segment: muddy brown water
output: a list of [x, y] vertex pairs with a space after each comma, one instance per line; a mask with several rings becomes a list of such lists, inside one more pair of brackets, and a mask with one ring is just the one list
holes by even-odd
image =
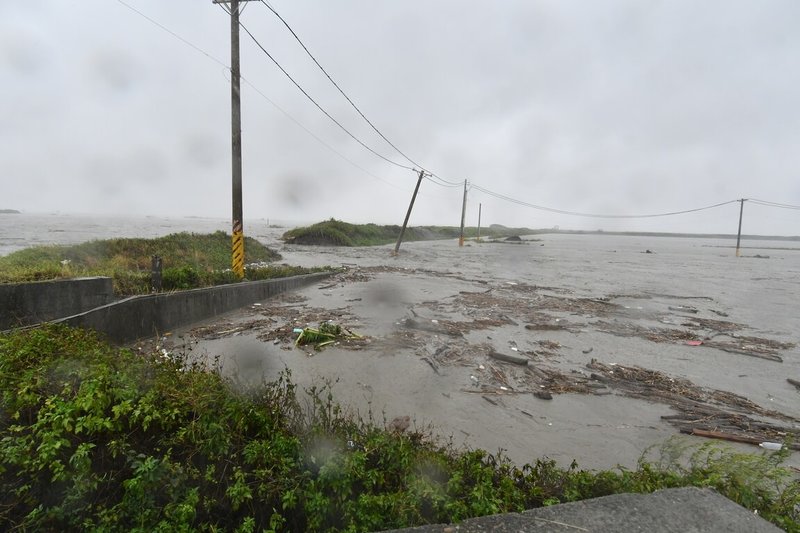
[[[644, 451], [679, 433], [677, 428], [660, 418], [676, 412], [663, 402], [631, 398], [595, 383], [590, 393], [569, 392], [570, 387], [587, 388], [590, 360], [655, 370], [706, 389], [735, 393], [765, 409], [787, 416], [782, 427], [800, 431], [800, 392], [785, 379], [800, 379], [800, 352], [797, 347], [800, 318], [800, 250], [746, 250], [736, 259], [730, 241], [672, 238], [548, 235], [520, 244], [471, 243], [460, 249], [454, 241], [404, 243], [399, 257], [390, 256], [391, 247], [345, 248], [282, 246], [271, 233], [261, 239], [278, 248], [290, 265], [346, 265], [349, 272], [274, 301], [267, 301], [172, 334], [172, 348], [209, 363], [243, 383], [273, 378], [287, 367], [301, 387], [331, 381], [336, 399], [349, 410], [366, 417], [370, 412], [379, 424], [407, 414], [416, 428], [430, 428], [443, 440], [451, 439], [455, 445], [503, 451], [519, 465], [546, 456], [566, 466], [573, 460], [587, 468], [633, 467]], [[292, 327], [318, 326], [320, 320], [331, 320], [367, 337], [365, 344], [329, 346], [320, 351], [293, 345]], [[528, 368], [497, 360], [490, 351], [529, 358]], [[563, 383], [541, 381], [548, 371], [563, 377]], [[534, 396], [536, 390], [552, 390], [552, 401]], [[760, 453], [756, 446], [735, 445], [738, 449]], [[769, 353], [776, 361], [746, 354]], [[721, 350], [718, 346], [733, 346], [742, 353]], [[687, 338], [711, 343], [690, 346]], [[659, 338], [658, 332], [679, 331]], [[684, 436], [695, 443], [706, 440]], [[795, 453], [789, 464], [799, 464]]]

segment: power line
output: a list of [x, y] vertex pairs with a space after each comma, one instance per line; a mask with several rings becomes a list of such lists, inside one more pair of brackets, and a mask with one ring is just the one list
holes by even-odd
[[430, 175], [434, 178], [440, 182], [433, 182], [440, 186], [450, 187], [461, 187], [463, 184], [463, 182], [457, 182], [448, 180], [436, 174], [431, 172]]
[[122, 0], [117, 0], [118, 3], [124, 6], [147, 20], [161, 29], [165, 31], [185, 44], [222, 66], [229, 70], [231, 69], [226, 63], [210, 54], [171, 30], [145, 14]]
[[[359, 165], [328, 144], [297, 119], [277, 104], [255, 85], [243, 76], [240, 76], [241, 80], [287, 118], [293, 122], [324, 147], [354, 167], [371, 177], [387, 185], [396, 189], [405, 191], [405, 189], [386, 180]], [[227, 64], [157, 21], [139, 10], [121, 0], [116, 1], [183, 43], [223, 67], [229, 72], [231, 68]]]
[[260, 2], [267, 7], [284, 25], [307, 54], [338, 91], [375, 132], [398, 153], [414, 166], [422, 168], [422, 165], [416, 162], [404, 153], [394, 144], [371, 122], [324, 68], [315, 57], [284, 18], [271, 6], [264, 0]]
[[413, 171], [417, 170], [413, 167], [402, 164], [392, 160], [381, 154], [370, 147], [353, 134], [319, 104], [282, 66], [264, 47], [255, 37], [244, 24], [240, 22], [240, 26], [258, 47], [281, 71], [295, 86], [310, 101], [337, 126], [360, 145], [378, 157], [389, 163], [398, 167]]
[[[639, 215], [617, 215], [595, 214], [576, 212], [536, 205], [519, 199], [501, 194], [472, 183], [470, 187], [496, 198], [529, 208], [561, 214], [582, 217], [616, 219], [651, 218], [678, 215], [706, 210], [737, 202], [740, 200], [732, 200], [698, 208], [663, 213]], [[363, 147], [380, 158], [398, 167], [417, 172], [417, 169], [392, 161], [368, 146], [355, 136], [318, 104], [270, 54], [241, 22], [240, 26], [256, 44], [312, 103], [340, 128]], [[241, 79], [274, 107], [326, 148], [364, 173], [394, 188], [402, 189], [358, 165], [329, 145], [286, 111], [279, 106], [248, 80], [241, 76]], [[424, 168], [404, 154], [375, 127], [336, 83], [314, 57], [288, 24], [265, 0], [260, 1], [280, 19], [311, 58], [339, 91], [370, 126], [393, 148], [408, 161], [420, 168]], [[155, 20], [129, 4], [122, 0], [116, 1], [127, 8], [229, 71], [230, 67], [225, 63]], [[463, 182], [453, 182], [426, 170], [422, 176], [432, 183], [444, 187], [461, 187]], [[800, 210], [800, 206], [756, 199], [746, 199], [754, 204], [785, 209]], [[231, 13], [223, 4], [218, 4], [227, 14]]]
[[[368, 118], [344, 91], [320, 63], [307, 47], [297, 34], [284, 18], [265, 0], [260, 0], [284, 25], [307, 54], [320, 70], [354, 109], [378, 135], [398, 153], [413, 165], [421, 169], [426, 168], [408, 156], [386, 137]], [[447, 180], [439, 176], [432, 172], [426, 170], [424, 177], [436, 185], [445, 186], [460, 187], [461, 183]]]
[[348, 163], [368, 175], [377, 180], [382, 182], [387, 185], [396, 189], [405, 191], [405, 189], [385, 180], [359, 165], [335, 149], [287, 112], [276, 104], [259, 89], [249, 81], [242, 77], [242, 80], [256, 92], [271, 104], [299, 127], [323, 146]]
[[455, 187], [459, 187], [463, 186], [463, 182], [459, 183], [446, 181], [434, 174], [430, 173], [426, 173], [424, 178], [434, 184], [439, 186], [452, 188]]
[[780, 203], [763, 200], [755, 199], [749, 199], [747, 200], [755, 204], [760, 205], [779, 208], [786, 209], [800, 210], [800, 206], [788, 204], [784, 204]]
[[621, 219], [650, 218], [672, 216], [706, 210], [737, 202], [740, 200], [732, 200], [702, 207], [684, 210], [652, 214], [630, 215], [615, 215], [584, 213], [564, 210], [537, 205], [523, 201], [519, 199], [500, 194], [473, 183], [472, 187], [484, 193], [499, 199], [534, 209], [567, 215], [592, 218]]

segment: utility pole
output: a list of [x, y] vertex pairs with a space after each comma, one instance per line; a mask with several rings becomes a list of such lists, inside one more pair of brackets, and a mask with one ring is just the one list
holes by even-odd
[[464, 236], [465, 214], [467, 194], [467, 181], [465, 178], [464, 183], [464, 188], [462, 208], [461, 221], [460, 229], [459, 246], [463, 248], [464, 242]]
[[746, 199], [740, 199], [740, 213], [739, 218], [737, 238], [736, 249], [736, 257], [740, 257], [740, 248], [741, 232], [742, 222], [743, 208], [743, 204]]
[[235, 275], [240, 279], [244, 277], [244, 260], [245, 256], [242, 199], [242, 149], [241, 126], [240, 83], [239, 23], [239, 17], [240, 13], [239, 4], [250, 0], [211, 0], [216, 4], [229, 4], [230, 17], [231, 47], [231, 115], [232, 150], [232, 269]]
[[477, 242], [480, 242], [480, 238], [481, 220], [481, 213], [482, 205], [483, 204], [479, 203], [479, 213], [478, 218], [477, 235], [477, 239], [476, 237]]
[[418, 180], [415, 187], [409, 207], [406, 215], [394, 250], [393, 255], [397, 255], [406, 229], [407, 224], [409, 220], [418, 191], [422, 180], [424, 176], [424, 170], [420, 170]]

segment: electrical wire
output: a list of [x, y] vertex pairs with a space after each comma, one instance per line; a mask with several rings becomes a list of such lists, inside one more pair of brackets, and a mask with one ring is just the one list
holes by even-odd
[[474, 183], [472, 187], [490, 196], [503, 200], [534, 209], [567, 215], [591, 218], [618, 219], [652, 218], [678, 215], [701, 211], [710, 209], [733, 203], [739, 202], [739, 200], [732, 200], [702, 207], [684, 210], [652, 214], [626, 215], [619, 215], [597, 214], [576, 212], [536, 205], [486, 189]]
[[405, 191], [405, 189], [386, 180], [380, 177], [356, 163], [335, 149], [287, 112], [276, 104], [254, 85], [243, 77], [240, 76], [241, 80], [247, 84], [247, 85], [271, 104], [279, 111], [323, 146], [336, 155], [351, 165], [373, 178], [393, 188]]
[[441, 178], [435, 174], [426, 172], [425, 179], [436, 185], [449, 188], [459, 187], [463, 186], [463, 182], [452, 182], [446, 181]]
[[[565, 215], [595, 218], [620, 219], [649, 218], [671, 216], [707, 210], [741, 201], [732, 200], [698, 208], [662, 213], [638, 215], [618, 215], [596, 214], [576, 212], [536, 205], [519, 199], [501, 194], [475, 184], [469, 184], [469, 190], [473, 188], [495, 198], [526, 207]], [[434, 184], [445, 187], [460, 187], [463, 183], [448, 180], [430, 171], [407, 156], [385, 137], [351, 100], [320, 64], [303, 43], [286, 21], [264, 0], [259, 0], [279, 18], [314, 62], [351, 105], [376, 133], [410, 163], [423, 170], [423, 177]], [[416, 168], [401, 164], [389, 159], [368, 146], [349, 131], [314, 100], [274, 58], [260, 43], [248, 29], [240, 22], [240, 26], [254, 42], [312, 103], [341, 129], [363, 147], [380, 158], [403, 169], [419, 172]], [[385, 184], [403, 191], [403, 189], [383, 179], [354, 162], [329, 145], [286, 111], [279, 106], [247, 79], [240, 75], [241, 80], [279, 111], [326, 148], [359, 170]], [[229, 71], [230, 67], [225, 63], [129, 4], [123, 0], [116, 1], [127, 8]], [[757, 205], [786, 209], [800, 210], [800, 206], [757, 199], [743, 199]], [[229, 16], [231, 11], [222, 4], [218, 4]]]
[[[395, 189], [405, 191], [406, 189], [388, 181], [380, 177], [359, 165], [328, 144], [297, 119], [290, 114], [271, 99], [262, 91], [245, 77], [240, 75], [241, 80], [287, 118], [303, 130], [320, 144], [343, 160], [367, 175]], [[223, 61], [215, 57], [209, 53], [144, 13], [123, 1], [123, 0], [116, 1], [151, 23], [169, 34], [183, 43], [226, 69], [230, 73], [230, 66]], [[223, 7], [224, 11], [230, 12]]]
[[779, 208], [786, 209], [800, 210], [800, 206], [797, 205], [785, 204], [763, 200], [755, 199], [748, 199], [746, 200], [755, 204], [760, 205]]
[[[402, 164], [392, 160], [378, 152], [366, 144], [352, 133], [319, 104], [286, 70], [264, 47], [241, 21], [239, 25], [257, 46], [279, 69], [295, 86], [312, 103], [337, 126], [360, 145], [376, 156], [393, 165], [402, 168], [413, 171], [417, 171], [414, 167]], [[222, 8], [226, 12], [230, 12]]]
[[457, 182], [448, 180], [432, 172], [429, 174], [439, 182], [433, 182], [438, 185], [446, 187], [461, 187], [463, 184], [463, 182]]
[[315, 64], [339, 92], [355, 110], [377, 134], [399, 154], [405, 158], [408, 162], [417, 167], [422, 168], [423, 166], [413, 160], [402, 151], [393, 143], [371, 122], [318, 61], [293, 29], [283, 17], [270, 5], [264, 0], [260, 0], [283, 24]]
[[[424, 165], [417, 162], [409, 157], [385, 136], [361, 110], [344, 91], [339, 85], [319, 62], [289, 24], [266, 0], [260, 0], [283, 24], [315, 64], [339, 92], [372, 129], [391, 147], [411, 164], [421, 169], [425, 169]], [[460, 187], [461, 183], [447, 180], [430, 171], [425, 170], [426, 175], [426, 179], [437, 185], [448, 187]]]
[[213, 61], [229, 70], [231, 69], [226, 63], [210, 54], [171, 30], [145, 14], [122, 0], [117, 0], [117, 2], [144, 18], [156, 26], [165, 31], [182, 42]]

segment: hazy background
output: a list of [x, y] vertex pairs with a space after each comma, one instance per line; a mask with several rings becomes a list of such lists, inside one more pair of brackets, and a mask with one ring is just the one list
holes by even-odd
[[[493, 3], [405, 0], [401, 2], [278, 0], [272, 2], [326, 69], [378, 128], [411, 158], [451, 181], [469, 181], [530, 203], [574, 211], [611, 214], [644, 214], [687, 209], [745, 197], [800, 205], [800, 67], [800, 1], [505, 1]], [[230, 75], [225, 68], [115, 0], [0, 2], [0, 207], [39, 212], [230, 217]], [[354, 222], [402, 223], [416, 176], [376, 158], [340, 131], [303, 97], [243, 32], [241, 39], [243, 76], [261, 92], [357, 167], [322, 145], [247, 84], [242, 87], [245, 218], [311, 221], [334, 217]], [[597, 220], [558, 215], [507, 203], [471, 190], [467, 224], [477, 224], [477, 202], [483, 203], [483, 223], [567, 228], [721, 232], [736, 233], [738, 203], [697, 214], [642, 220]], [[399, 162], [405, 162], [360, 119], [264, 5], [255, 1], [246, 4], [241, 21], [320, 104], [374, 149]], [[228, 66], [230, 17], [209, 0], [124, 0], [129, 4]], [[426, 180], [410, 223], [458, 225], [462, 190], [440, 187]], [[745, 204], [745, 233], [800, 234], [800, 211]]]

